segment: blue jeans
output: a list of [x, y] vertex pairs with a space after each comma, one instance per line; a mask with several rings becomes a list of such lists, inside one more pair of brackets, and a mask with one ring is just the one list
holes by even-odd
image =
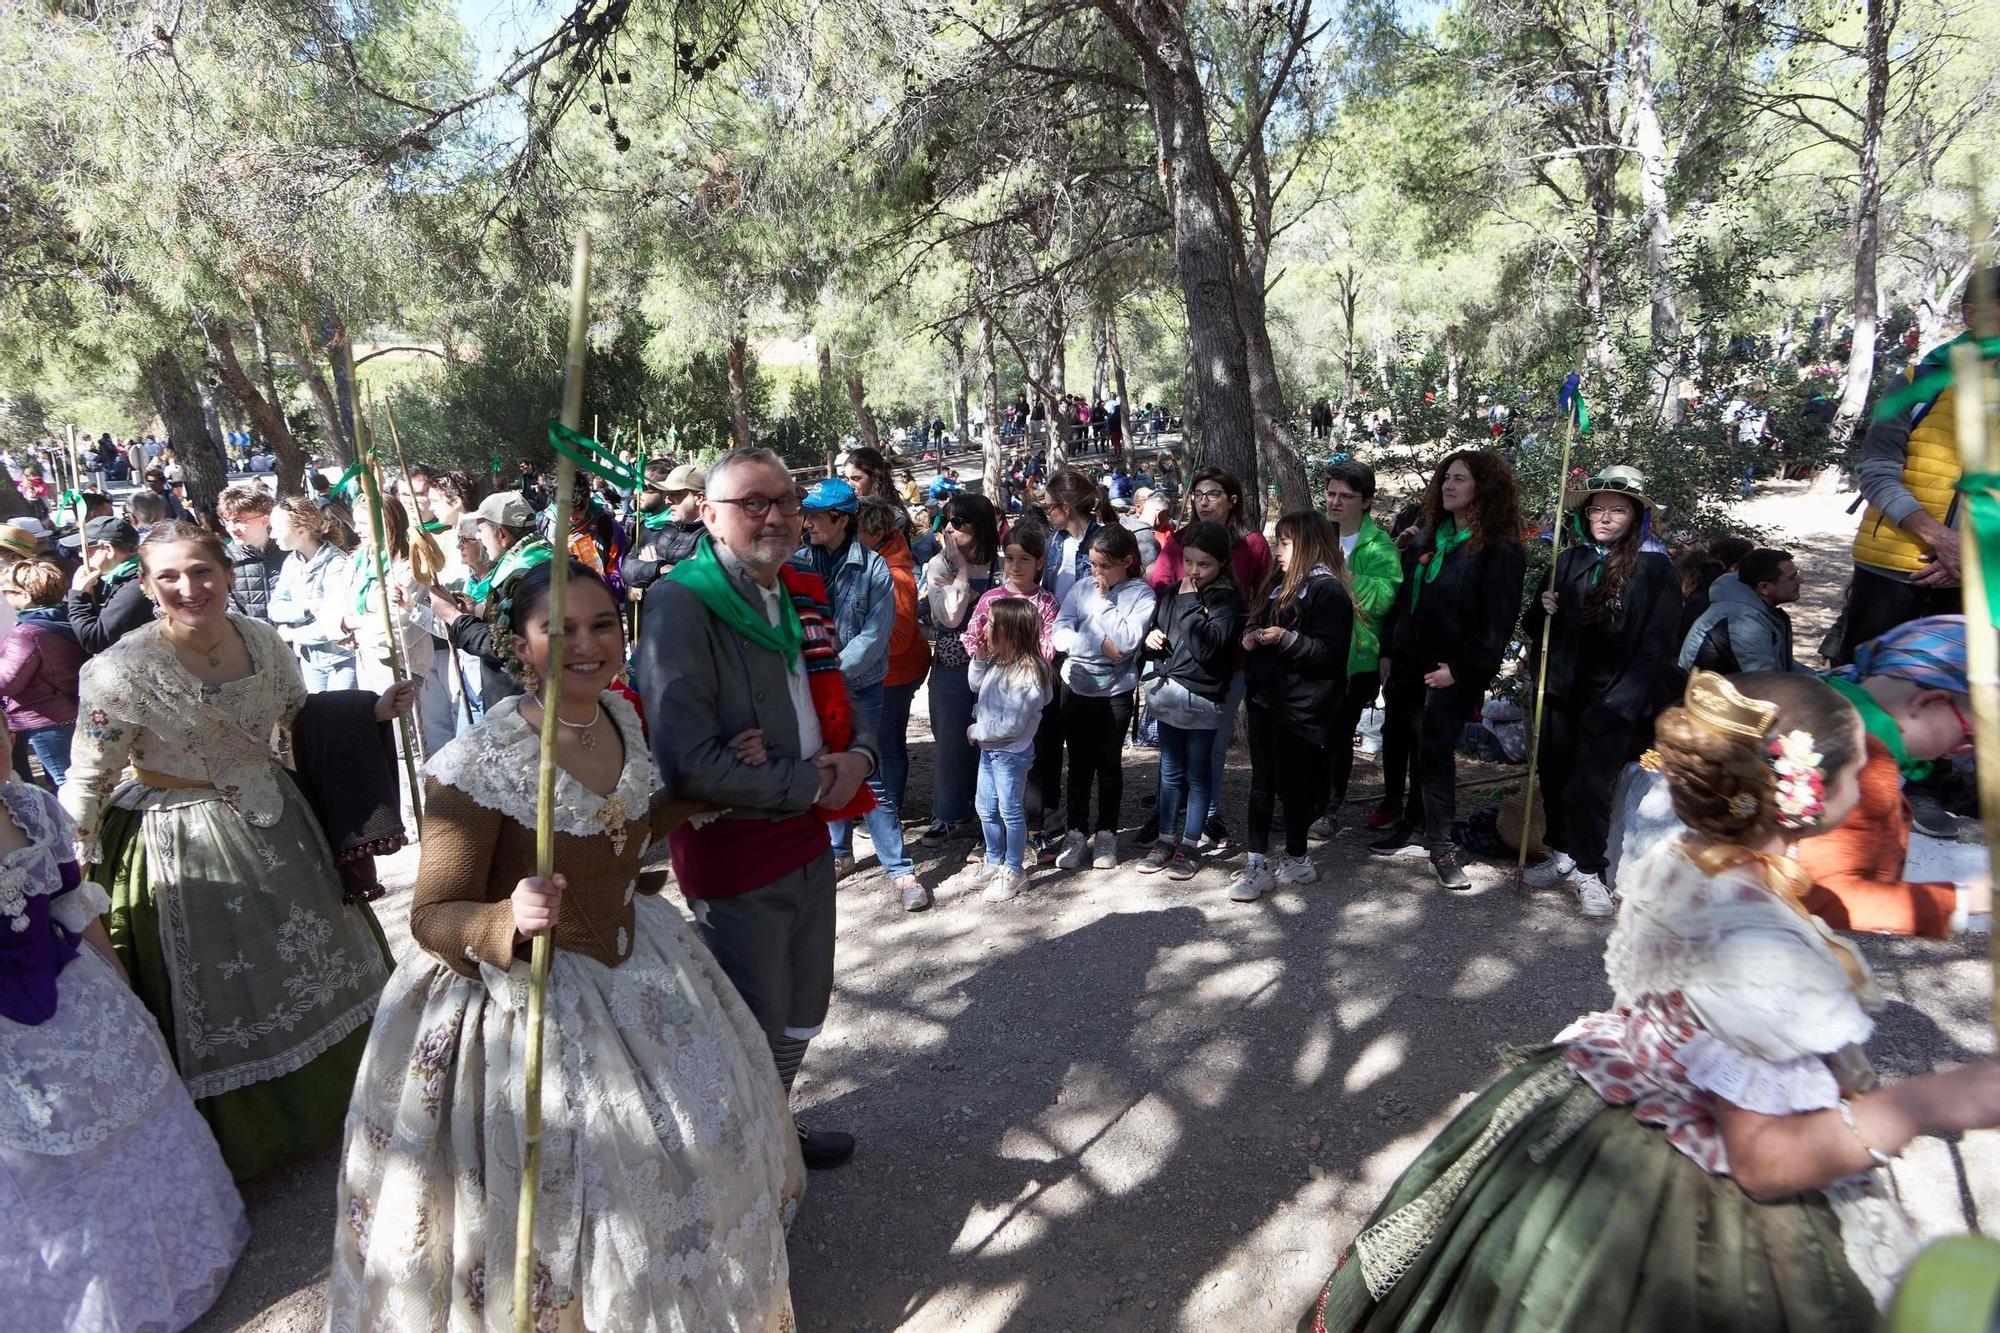
[[[1025, 804], [1027, 777], [1035, 756], [1031, 748], [1017, 752], [983, 749], [979, 751], [975, 805], [982, 827], [987, 865], [1003, 864], [1010, 870], [1023, 869], [1027, 834]], [[1004, 858], [995, 850], [1004, 847]]]
[[915, 692], [924, 680], [923, 676], [904, 685], [882, 686], [882, 713], [876, 741], [880, 755], [879, 773], [885, 790], [900, 819], [903, 808], [908, 776], [907, 730]]
[[1220, 818], [1229, 747], [1247, 692], [1247, 676], [1239, 670], [1233, 675], [1229, 689], [1222, 702], [1221, 722], [1215, 734], [1216, 740], [1210, 760], [1210, 782], [1205, 818]]
[[1160, 725], [1160, 770], [1156, 805], [1161, 841], [1172, 843], [1177, 827], [1182, 830], [1181, 840], [1191, 845], [1199, 841], [1212, 798], [1212, 760], [1221, 732], [1217, 730], [1185, 730], [1163, 721]]
[[973, 797], [977, 774], [977, 756], [965, 733], [972, 721], [974, 704], [967, 667], [933, 666], [929, 679], [930, 722], [935, 740], [932, 819], [953, 824], [973, 818]]
[[[883, 764], [878, 763], [876, 773], [869, 777], [868, 783], [877, 803], [863, 818], [882, 870], [892, 879], [914, 874], [914, 866], [905, 852], [899, 804], [890, 797], [883, 778]], [[884, 686], [878, 684], [853, 690], [854, 697], [863, 715], [880, 737], [884, 702]], [[851, 857], [853, 821], [830, 821], [829, 826], [832, 849], [837, 856]]]
[[300, 671], [307, 692], [313, 694], [335, 690], [351, 690], [356, 688], [357, 667], [352, 653], [342, 656], [316, 653], [310, 660], [299, 658]]
[[25, 740], [57, 789], [64, 785], [76, 723], [72, 722], [26, 732]]

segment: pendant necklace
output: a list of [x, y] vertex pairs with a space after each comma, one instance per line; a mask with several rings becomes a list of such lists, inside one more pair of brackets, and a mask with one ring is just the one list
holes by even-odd
[[597, 739], [593, 729], [602, 714], [601, 701], [594, 710], [592, 718], [583, 723], [573, 723], [561, 718], [559, 711], [556, 715], [558, 723], [563, 726], [579, 732], [579, 743], [584, 750], [589, 751], [596, 749]]
[[191, 654], [203, 657], [210, 669], [219, 669], [221, 665], [220, 652], [222, 642], [219, 638], [212, 649], [204, 650], [182, 641], [170, 633], [166, 633], [169, 640], [175, 647]]

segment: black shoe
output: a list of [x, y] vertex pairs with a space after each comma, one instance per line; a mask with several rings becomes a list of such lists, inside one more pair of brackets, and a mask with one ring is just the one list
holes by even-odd
[[796, 1126], [804, 1165], [810, 1170], [826, 1170], [840, 1167], [851, 1159], [856, 1149], [856, 1139], [850, 1134], [838, 1131], [810, 1130], [801, 1124]]
[[1233, 845], [1233, 839], [1229, 829], [1219, 817], [1211, 816], [1204, 825], [1198, 849], [1202, 855], [1225, 855]]
[[1159, 835], [1159, 823], [1157, 813], [1147, 819], [1139, 828], [1135, 841], [1141, 846], [1146, 846], [1158, 841]]
[[1371, 852], [1386, 855], [1395, 855], [1414, 845], [1413, 830], [1409, 824], [1398, 822], [1388, 826], [1380, 836], [1370, 841], [1368, 847]]
[[1453, 891], [1469, 889], [1473, 884], [1462, 868], [1455, 850], [1433, 851], [1430, 856], [1432, 869], [1442, 887]]

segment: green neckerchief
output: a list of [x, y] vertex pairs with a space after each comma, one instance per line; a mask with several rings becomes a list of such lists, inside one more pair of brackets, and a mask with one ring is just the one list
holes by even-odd
[[357, 615], [366, 615], [370, 608], [369, 595], [378, 580], [378, 562], [374, 557], [371, 549], [358, 547], [351, 558], [361, 566], [364, 573], [357, 592], [355, 610]]
[[780, 620], [775, 626], [737, 590], [712, 546], [708, 534], [700, 536], [693, 556], [676, 564], [665, 577], [690, 589], [716, 617], [752, 643], [782, 655], [790, 672], [797, 674], [804, 629], [792, 600], [784, 590], [779, 590]]
[[1438, 532], [1430, 558], [1411, 582], [1410, 610], [1416, 610], [1422, 588], [1426, 584], [1435, 580], [1444, 562], [1450, 554], [1469, 540], [1471, 535], [1469, 530], [1459, 528], [1455, 520], [1447, 520]]
[[140, 566], [140, 559], [136, 555], [129, 558], [107, 572], [101, 580], [107, 592], [133, 577], [138, 573]]
[[1898, 723], [1876, 699], [1858, 683], [1833, 675], [1826, 675], [1819, 678], [1850, 701], [1859, 712], [1867, 733], [1882, 743], [1896, 761], [1900, 772], [1906, 780], [1917, 781], [1929, 776], [1933, 766], [1929, 761], [1910, 758]]
[[446, 531], [451, 526], [439, 520], [432, 520], [421, 523], [420, 528], [422, 532], [433, 534]]
[[649, 531], [658, 531], [664, 529], [673, 521], [671, 508], [663, 508], [655, 513], [646, 513], [641, 516], [642, 526]]
[[468, 578], [465, 590], [467, 596], [476, 602], [486, 602], [494, 589], [503, 587], [515, 576], [536, 565], [548, 562], [552, 557], [552, 549], [545, 539], [537, 537], [518, 543], [503, 554], [484, 578], [474, 577]]

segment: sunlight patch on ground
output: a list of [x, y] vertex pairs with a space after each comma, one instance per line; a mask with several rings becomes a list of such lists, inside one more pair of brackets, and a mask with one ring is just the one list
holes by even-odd
[[1268, 958], [1242, 962], [1215, 972], [1201, 979], [1193, 990], [1193, 1001], [1200, 1005], [1228, 1004], [1238, 1008], [1253, 1007], [1268, 1000], [1275, 991], [1284, 970], [1283, 961]]
[[[1113, 1101], [1066, 1088], [1057, 1105], [1037, 1118], [1049, 1140], [1078, 1161], [1092, 1183], [1113, 1198], [1131, 1193], [1153, 1179], [1173, 1157], [1182, 1139], [1180, 1116], [1172, 1104], [1159, 1093], [1149, 1092], [1135, 1102], [1126, 1093]], [[1094, 1080], [1100, 1071], [1089, 1071]]]
[[1216, 1109], [1223, 1104], [1235, 1087], [1246, 1063], [1246, 1055], [1243, 1040], [1235, 1037], [1219, 1037], [1206, 1043], [1179, 1067], [1173, 1078], [1174, 1086], [1195, 1106], [1205, 1109]]
[[1311, 1021], [1294, 1063], [1293, 1075], [1295, 1084], [1301, 1088], [1313, 1086], [1326, 1072], [1334, 1047], [1334, 1033], [1331, 1021], [1322, 1014]]
[[1449, 993], [1453, 999], [1476, 1000], [1495, 995], [1514, 982], [1519, 974], [1519, 967], [1511, 960], [1492, 954], [1480, 954], [1467, 962]]
[[1288, 1328], [1311, 1303], [1365, 1213], [1357, 1206], [1352, 1217], [1341, 1206], [1357, 1194], [1330, 1174], [1320, 1179], [1303, 1179], [1289, 1197], [1274, 1200], [1270, 1212], [1208, 1269], [1176, 1316], [1176, 1327], [1203, 1331], [1227, 1328]]
[[1032, 1200], [1040, 1188], [1031, 1181], [1015, 1198], [1002, 1203], [977, 1205], [969, 1211], [949, 1252], [955, 1258], [991, 1258], [1024, 1253], [1045, 1238], [1050, 1220], [1033, 1209]]
[[1408, 1040], [1400, 1033], [1386, 1033], [1371, 1041], [1348, 1067], [1343, 1078], [1343, 1090], [1350, 1095], [1358, 1093], [1400, 1069], [1405, 1062]]

